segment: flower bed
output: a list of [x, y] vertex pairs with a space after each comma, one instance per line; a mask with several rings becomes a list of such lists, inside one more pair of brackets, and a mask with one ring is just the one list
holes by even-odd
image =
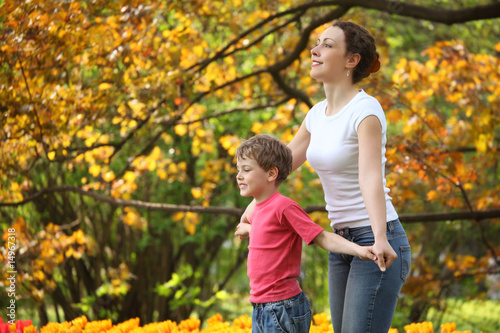
[[[24, 321], [18, 320], [15, 325], [4, 324], [0, 317], [0, 333], [210, 333], [215, 332], [238, 333], [251, 333], [251, 318], [247, 315], [243, 315], [231, 322], [224, 321], [220, 313], [208, 318], [206, 328], [201, 329], [201, 323], [199, 319], [193, 318], [184, 320], [178, 323], [168, 320], [163, 322], [159, 322], [147, 324], [141, 327], [139, 319], [135, 318], [126, 321], [115, 325], [112, 324], [111, 320], [91, 321], [89, 322], [85, 316], [79, 317], [70, 322], [56, 323], [52, 322], [43, 327], [38, 331], [33, 327], [32, 322], [28, 320]], [[455, 323], [448, 323], [441, 325], [440, 331], [434, 331], [433, 326], [431, 322], [423, 322], [421, 323], [413, 323], [404, 327], [404, 333], [472, 333], [469, 331], [460, 331], [456, 330]], [[313, 320], [310, 332], [312, 333], [333, 332], [332, 326], [328, 315], [322, 313], [313, 316]], [[400, 333], [397, 329], [391, 328], [388, 333]]]

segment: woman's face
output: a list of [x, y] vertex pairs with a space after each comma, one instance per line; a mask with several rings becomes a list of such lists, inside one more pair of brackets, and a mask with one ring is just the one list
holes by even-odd
[[342, 29], [338, 27], [328, 27], [322, 34], [318, 40], [316, 46], [311, 49], [311, 53], [312, 67], [310, 72], [310, 76], [315, 79], [324, 82], [331, 82], [336, 81], [341, 77], [346, 77], [346, 54], [345, 35]]

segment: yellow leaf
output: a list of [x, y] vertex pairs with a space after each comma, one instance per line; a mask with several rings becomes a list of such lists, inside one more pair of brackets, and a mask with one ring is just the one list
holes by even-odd
[[147, 163], [147, 167], [149, 171], [154, 171], [156, 169], [157, 165], [156, 161], [152, 160], [149, 160]]
[[185, 214], [182, 212], [178, 212], [176, 213], [172, 216], [173, 221], [174, 220], [175, 221], [179, 221], [183, 219]]
[[197, 187], [195, 188], [191, 188], [191, 193], [195, 199], [199, 199], [200, 198], [202, 193], [201, 188]]
[[98, 88], [99, 91], [107, 90], [111, 88], [112, 86], [112, 84], [108, 83], [101, 83]]
[[193, 224], [188, 224], [186, 225], [185, 226], [185, 230], [188, 234], [193, 235], [195, 234], [196, 230], [196, 226]]
[[106, 172], [103, 176], [104, 181], [109, 182], [113, 181], [115, 179], [115, 175], [113, 171], [108, 171], [110, 172]]
[[158, 171], [157, 169], [157, 174], [160, 179], [165, 180], [167, 177], [167, 172], [165, 170], [161, 169], [159, 169]]
[[49, 160], [52, 160], [50, 161], [54, 160], [56, 153], [55, 151], [50, 151], [52, 152], [48, 152], [47, 156]]
[[185, 125], [176, 125], [174, 129], [175, 129], [175, 133], [180, 136], [184, 136], [187, 132], [187, 126]]
[[65, 256], [68, 258], [72, 256], [73, 256], [74, 252], [74, 249], [71, 247], [69, 247], [67, 251], [66, 249]]
[[427, 198], [429, 201], [433, 201], [437, 199], [439, 195], [438, 191], [432, 190], [427, 193]]
[[140, 116], [146, 105], [143, 103], [142, 103], [136, 99], [135, 99], [128, 102], [129, 107], [133, 110], [133, 113], [134, 117], [139, 116]]
[[33, 277], [37, 280], [43, 282], [45, 279], [45, 275], [42, 270], [38, 270], [33, 273]]
[[100, 174], [101, 168], [101, 166], [97, 164], [93, 164], [89, 169], [89, 173], [95, 177], [96, 177]]
[[136, 177], [135, 178], [135, 173], [131, 171], [127, 171], [124, 175], [123, 178], [127, 183], [131, 183], [134, 182]]
[[476, 149], [478, 152], [483, 153], [487, 151], [488, 145], [488, 137], [484, 134], [480, 134], [475, 143]]
[[252, 126], [251, 130], [253, 133], [258, 134], [262, 132], [263, 128], [263, 127], [262, 123], [256, 122], [254, 122]]
[[159, 160], [161, 156], [161, 149], [157, 146], [156, 145], [153, 149], [153, 150], [150, 155], [150, 159], [151, 158], [155, 160]]
[[259, 67], [262, 67], [266, 65], [267, 64], [267, 60], [265, 56], [261, 54], [262, 55], [259, 55], [256, 59], [255, 65]]
[[13, 182], [12, 184], [11, 182], [10, 190], [14, 192], [16, 192], [20, 191], [20, 187], [18, 183], [17, 182]]

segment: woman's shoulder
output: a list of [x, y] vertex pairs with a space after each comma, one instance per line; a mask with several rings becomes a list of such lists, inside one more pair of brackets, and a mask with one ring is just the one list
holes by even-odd
[[306, 116], [307, 118], [314, 117], [318, 117], [325, 109], [327, 104], [327, 100], [325, 99], [317, 103], [307, 112]]
[[376, 116], [379, 120], [384, 130], [386, 126], [385, 114], [381, 105], [379, 101], [374, 97], [362, 91], [356, 104], [351, 113], [351, 120], [357, 129], [362, 120], [371, 115]]
[[357, 96], [358, 97], [358, 101], [357, 102], [362, 104], [365, 105], [371, 105], [376, 106], [381, 108], [380, 102], [379, 102], [377, 98], [371, 95], [370, 95], [363, 90], [360, 90], [360, 91]]
[[368, 94], [362, 90], [357, 96], [357, 100], [355, 104], [354, 108], [357, 113], [366, 113], [367, 111], [372, 112], [378, 114], [384, 114], [383, 109], [379, 101], [374, 97]]

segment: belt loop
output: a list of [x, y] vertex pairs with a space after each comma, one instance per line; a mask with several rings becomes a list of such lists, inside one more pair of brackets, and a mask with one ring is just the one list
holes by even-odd
[[387, 228], [391, 234], [392, 233], [394, 232], [394, 228], [393, 221], [389, 221], [388, 223], [387, 221]]

